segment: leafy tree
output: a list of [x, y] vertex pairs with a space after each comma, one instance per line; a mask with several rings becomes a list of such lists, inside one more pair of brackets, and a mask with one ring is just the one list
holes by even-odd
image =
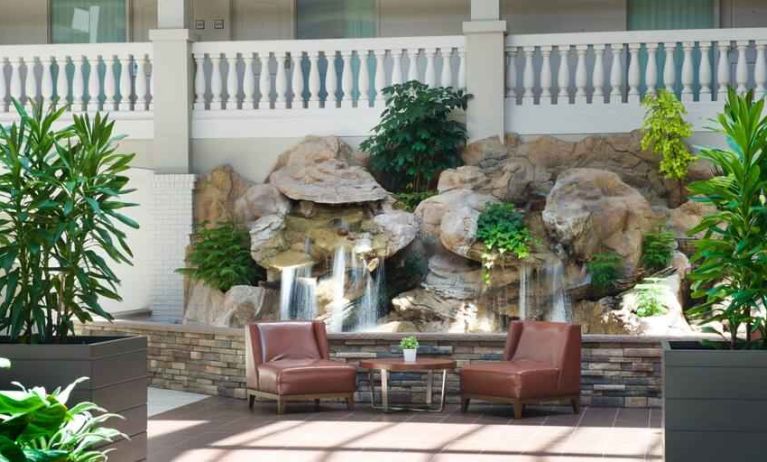
[[[690, 236], [702, 232], [705, 236], [698, 241], [692, 261], [695, 265], [691, 273], [693, 297], [705, 299], [704, 303], [688, 311], [689, 315], [702, 322], [725, 326], [729, 333], [710, 326], [706, 328], [728, 338], [732, 350], [741, 346], [767, 348], [767, 243], [764, 238], [767, 227], [767, 212], [765, 195], [767, 190], [767, 119], [764, 115], [764, 99], [755, 99], [752, 91], [742, 96], [730, 89], [723, 113], [718, 116], [720, 131], [727, 139], [729, 149], [701, 149], [700, 157], [709, 161], [718, 169], [720, 175], [707, 180], [695, 182], [689, 185], [694, 200], [714, 206], [717, 211], [702, 219], [700, 224], [689, 231]], [[737, 336], [742, 327], [747, 337], [743, 343]], [[760, 332], [760, 338], [755, 340], [754, 332]]]
[[451, 87], [430, 87], [417, 81], [405, 82], [382, 89], [387, 106], [382, 114], [380, 123], [373, 129], [373, 135], [360, 145], [361, 149], [369, 153], [371, 167], [386, 187], [397, 192], [424, 192], [433, 187], [435, 181], [442, 170], [460, 165], [460, 151], [466, 140], [466, 130], [463, 123], [449, 118], [455, 109], [466, 109], [468, 95], [461, 90], [456, 90]]
[[674, 94], [665, 90], [659, 90], [656, 94], [645, 97], [642, 104], [647, 110], [643, 125], [644, 134], [641, 143], [642, 149], [649, 149], [662, 157], [660, 164], [660, 171], [666, 178], [681, 181], [687, 176], [689, 166], [695, 159], [684, 141], [692, 135], [692, 127], [684, 118], [686, 110], [683, 104], [678, 100]]

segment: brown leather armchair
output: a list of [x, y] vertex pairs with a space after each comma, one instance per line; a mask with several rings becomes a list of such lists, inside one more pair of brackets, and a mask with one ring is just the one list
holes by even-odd
[[504, 402], [513, 404], [515, 418], [521, 418], [526, 403], [554, 400], [569, 400], [576, 415], [580, 409], [581, 347], [581, 331], [578, 325], [551, 322], [515, 321], [510, 324], [505, 345], [503, 361], [491, 362], [480, 362], [467, 365], [460, 372], [461, 379], [462, 411], [466, 413], [471, 399]]
[[317, 321], [312, 322], [292, 321], [290, 322], [270, 322], [250, 324], [246, 329], [246, 367], [248, 400], [251, 410], [257, 397], [277, 401], [277, 414], [283, 414], [286, 401], [299, 401], [314, 400], [316, 407], [321, 399], [344, 399], [350, 409], [353, 405], [353, 397], [356, 387], [356, 368], [345, 363], [329, 360], [329, 351], [325, 323]]

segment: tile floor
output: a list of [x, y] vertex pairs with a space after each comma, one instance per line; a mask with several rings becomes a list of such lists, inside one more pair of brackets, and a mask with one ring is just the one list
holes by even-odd
[[310, 404], [289, 404], [286, 415], [276, 416], [273, 403], [257, 403], [254, 412], [249, 411], [244, 401], [211, 397], [150, 417], [149, 423], [149, 462], [179, 461], [192, 462], [215, 461], [282, 462], [397, 461], [523, 462], [662, 461], [661, 412], [654, 409], [584, 408], [580, 415], [574, 415], [565, 407], [531, 407], [526, 410], [526, 417], [518, 421], [511, 419], [511, 409], [505, 406], [476, 404], [465, 414], [461, 414], [457, 406], [450, 406], [441, 414], [405, 413], [381, 414], [360, 403], [352, 413], [340, 404], [324, 403], [320, 412], [314, 412]]

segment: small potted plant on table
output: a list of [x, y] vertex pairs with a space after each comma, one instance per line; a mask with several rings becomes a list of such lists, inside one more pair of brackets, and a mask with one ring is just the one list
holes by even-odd
[[419, 344], [415, 336], [409, 336], [403, 338], [400, 343], [400, 347], [403, 349], [404, 362], [416, 362], [417, 353], [417, 349]]

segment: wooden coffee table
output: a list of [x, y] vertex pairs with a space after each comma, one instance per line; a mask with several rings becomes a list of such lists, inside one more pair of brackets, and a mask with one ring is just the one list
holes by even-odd
[[[436, 412], [443, 412], [445, 403], [446, 383], [447, 371], [456, 369], [456, 363], [453, 359], [427, 358], [419, 358], [414, 362], [406, 362], [401, 358], [385, 358], [369, 359], [360, 361], [359, 366], [369, 370], [369, 378], [371, 394], [371, 404], [374, 409], [379, 409], [385, 412], [405, 410]], [[426, 399], [424, 406], [411, 405], [407, 406], [391, 406], [389, 402], [389, 372], [423, 372], [427, 374]], [[442, 383], [440, 403], [437, 407], [432, 406], [433, 376], [435, 371], [442, 371]], [[379, 370], [381, 385], [381, 406], [376, 404], [375, 394], [374, 375], [375, 370]]]

